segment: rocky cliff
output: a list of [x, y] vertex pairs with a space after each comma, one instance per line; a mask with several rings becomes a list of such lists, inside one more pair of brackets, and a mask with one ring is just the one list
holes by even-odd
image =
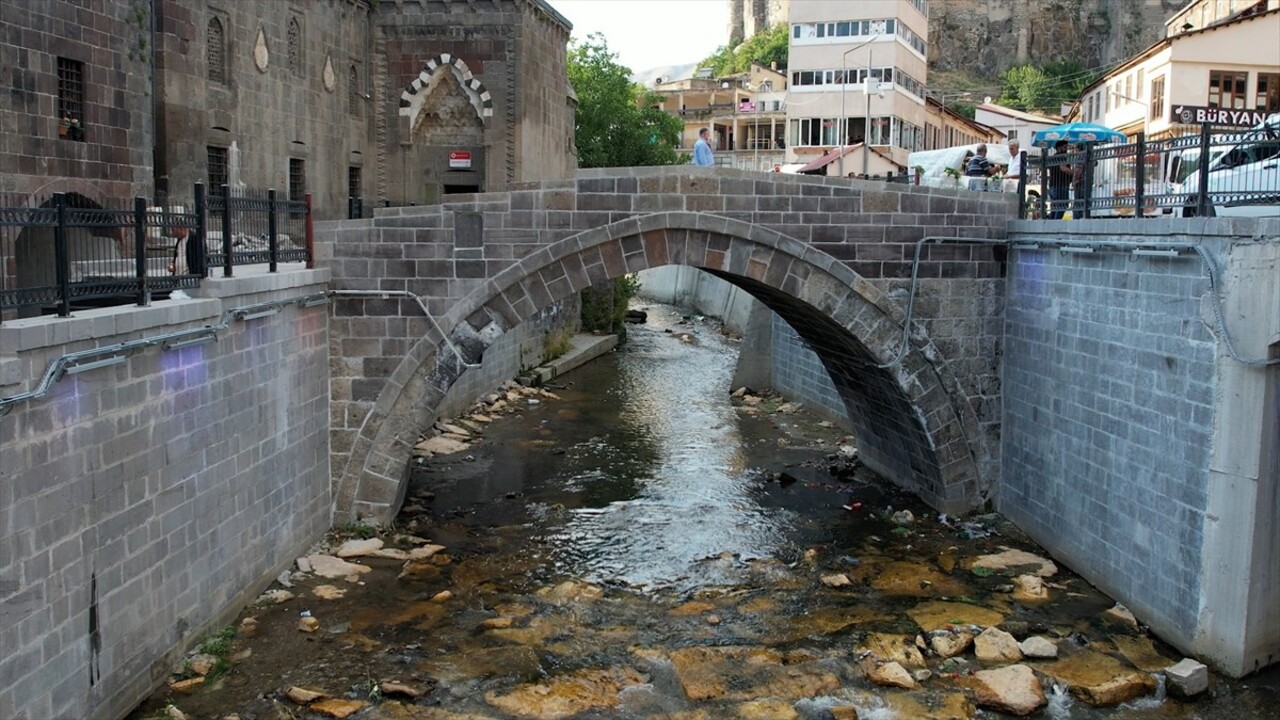
[[930, 0], [929, 71], [956, 72], [993, 80], [1011, 65], [1066, 60], [1078, 61], [1084, 68], [1096, 68], [1128, 58], [1164, 35], [1164, 21], [1189, 0]]

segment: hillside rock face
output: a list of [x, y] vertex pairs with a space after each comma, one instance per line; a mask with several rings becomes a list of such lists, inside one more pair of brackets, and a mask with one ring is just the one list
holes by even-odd
[[1085, 68], [1094, 68], [1126, 59], [1161, 38], [1164, 33], [1164, 20], [1187, 4], [1187, 0], [930, 0], [929, 64], [931, 70], [949, 71], [964, 70], [984, 77], [995, 78], [1010, 66], [1028, 62], [1041, 63], [1063, 60], [1076, 60]]

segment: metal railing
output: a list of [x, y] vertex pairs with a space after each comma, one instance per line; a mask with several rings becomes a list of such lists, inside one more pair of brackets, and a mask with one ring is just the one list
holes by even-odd
[[1097, 146], [1085, 144], [1080, 150], [1051, 154], [1045, 148], [1038, 154], [1023, 154], [1024, 173], [1019, 183], [1020, 218], [1061, 219], [1068, 213], [1074, 218], [1135, 217], [1186, 217], [1249, 212], [1260, 206], [1280, 207], [1280, 123], [1258, 129], [1224, 131], [1205, 124], [1191, 133], [1151, 141], [1139, 132], [1135, 142]]
[[266, 264], [275, 273], [279, 262], [304, 262], [313, 267], [310, 195], [300, 201], [277, 201], [274, 191], [229, 196], [225, 194], [206, 197], [203, 185], [197, 183], [189, 205], [168, 201], [153, 206], [143, 198], [135, 198], [130, 209], [103, 208], [80, 195], [59, 193], [35, 207], [24, 197], [0, 195], [0, 312], [4, 317], [35, 315], [51, 312], [66, 318], [77, 307], [132, 303], [148, 305], [153, 294], [198, 286], [214, 267], [221, 264], [224, 276], [231, 276], [235, 265]]

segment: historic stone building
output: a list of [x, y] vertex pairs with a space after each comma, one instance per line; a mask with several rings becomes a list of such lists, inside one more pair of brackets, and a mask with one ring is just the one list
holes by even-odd
[[0, 4], [0, 66], [13, 69], [13, 90], [0, 99], [0, 189], [39, 205], [53, 192], [72, 191], [99, 205], [120, 205], [135, 195], [188, 203], [195, 182], [258, 190], [272, 188], [291, 198], [311, 192], [318, 219], [344, 216], [349, 195], [371, 204], [422, 204], [445, 193], [502, 190], [522, 181], [566, 177], [573, 170], [573, 101], [564, 65], [570, 24], [543, 0], [283, 0], [267, 3], [221, 3], [197, 0], [28, 0]]

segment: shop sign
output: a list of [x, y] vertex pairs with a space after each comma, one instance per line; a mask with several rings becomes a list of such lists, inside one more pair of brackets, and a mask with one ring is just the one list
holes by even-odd
[[1252, 127], [1262, 123], [1269, 113], [1257, 110], [1215, 108], [1200, 106], [1178, 105], [1171, 108], [1170, 122], [1176, 124], [1199, 124], [1206, 123], [1219, 126]]
[[449, 169], [470, 169], [472, 165], [472, 155], [471, 151], [454, 150], [449, 152]]

